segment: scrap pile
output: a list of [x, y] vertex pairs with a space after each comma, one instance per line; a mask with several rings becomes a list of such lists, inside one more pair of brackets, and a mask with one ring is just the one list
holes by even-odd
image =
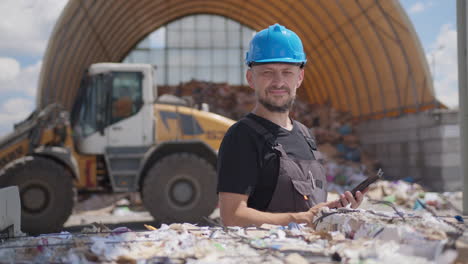
[[[322, 105], [306, 103], [301, 98], [297, 98], [291, 112], [292, 117], [309, 127], [316, 138], [319, 150], [325, 154], [327, 160], [326, 167], [330, 191], [342, 192], [348, 190], [368, 176], [376, 172], [379, 167], [378, 163], [372, 158], [371, 154], [363, 151], [360, 146], [359, 139], [353, 127], [355, 123], [350, 113], [337, 111], [329, 104]], [[176, 86], [159, 86], [158, 95], [170, 94], [181, 97], [186, 101], [187, 105], [198, 108], [204, 103], [209, 105], [210, 111], [238, 121], [253, 109], [256, 101], [254, 91], [246, 86], [231, 86], [225, 83], [214, 83], [193, 80]]]
[[451, 214], [462, 214], [461, 209], [459, 208], [462, 202], [462, 192], [446, 192], [442, 193], [432, 192], [427, 192], [419, 185], [415, 183], [410, 183], [403, 181], [396, 181], [392, 182], [388, 181], [379, 181], [370, 186], [368, 193], [366, 195], [373, 200], [382, 200], [393, 203], [397, 205], [402, 206], [408, 209], [417, 210], [421, 210], [425, 205], [439, 212], [447, 212]]
[[342, 258], [353, 259], [373, 259], [380, 263], [424, 263], [424, 261], [433, 261], [437, 263], [451, 263], [455, 260], [457, 253], [453, 250], [448, 250], [463, 234], [466, 227], [462, 224], [456, 224], [437, 217], [430, 213], [422, 211], [408, 213], [395, 207], [393, 212], [341, 208], [336, 210], [323, 210], [321, 215], [316, 220], [316, 230], [329, 233], [334, 236], [347, 238], [344, 243], [338, 244], [334, 247]]
[[255, 102], [254, 91], [250, 88], [246, 86], [231, 86], [226, 83], [217, 83], [193, 80], [192, 81], [175, 86], [158, 86], [158, 95], [160, 96], [166, 94], [174, 95], [183, 98], [186, 102], [188, 106], [200, 109], [203, 103], [208, 104], [210, 111], [235, 120], [240, 119], [254, 108]]
[[318, 226], [314, 229], [293, 223], [285, 227], [265, 225], [259, 228], [221, 227], [200, 227], [190, 224], [179, 224], [163, 225], [158, 229], [147, 225], [148, 231], [134, 232], [123, 226], [109, 231], [104, 225], [96, 225], [85, 231], [93, 233], [71, 234], [67, 232], [30, 237], [9, 239], [0, 244], [0, 262], [14, 263], [19, 262], [50, 263], [55, 262], [78, 263], [237, 263], [359, 263], [452, 263], [457, 257], [457, 251], [450, 248], [455, 239], [460, 237], [463, 227], [447, 223], [431, 215], [423, 214], [410, 214], [403, 212], [390, 213], [361, 210], [353, 210], [344, 208], [339, 210], [323, 210], [315, 220]]

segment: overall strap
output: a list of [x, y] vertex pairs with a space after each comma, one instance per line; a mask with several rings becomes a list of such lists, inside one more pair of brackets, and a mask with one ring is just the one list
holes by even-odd
[[317, 147], [316, 143], [314, 139], [311, 135], [309, 131], [306, 126], [302, 124], [295, 120], [292, 121], [298, 126], [298, 127], [302, 135], [303, 135], [307, 142], [311, 150], [317, 151]]
[[267, 143], [273, 147], [277, 145], [274, 137], [272, 133], [269, 131], [263, 126], [253, 119], [248, 117], [245, 117], [240, 120], [240, 121], [248, 126], [263, 137], [267, 142]]

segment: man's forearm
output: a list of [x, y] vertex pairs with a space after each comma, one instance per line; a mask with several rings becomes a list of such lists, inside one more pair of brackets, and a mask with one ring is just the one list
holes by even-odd
[[220, 192], [219, 195], [219, 201], [221, 218], [225, 226], [240, 226], [244, 227], [249, 226], [260, 226], [263, 224], [286, 225], [291, 222], [300, 223], [305, 223], [311, 227], [313, 219], [322, 207], [326, 206], [330, 208], [337, 207], [333, 204], [337, 202], [320, 203], [314, 206], [307, 211], [303, 212], [274, 213], [268, 212], [264, 212], [248, 207], [247, 204], [248, 196], [243, 194]]
[[309, 211], [305, 212], [289, 213], [276, 213], [264, 212], [260, 211], [247, 207], [242, 207], [237, 209], [234, 213], [228, 214], [222, 214], [222, 220], [224, 225], [229, 226], [241, 226], [243, 227], [255, 225], [256, 226], [260, 226], [263, 224], [286, 225], [291, 222], [301, 223], [305, 223], [310, 224], [314, 215], [314, 214]]

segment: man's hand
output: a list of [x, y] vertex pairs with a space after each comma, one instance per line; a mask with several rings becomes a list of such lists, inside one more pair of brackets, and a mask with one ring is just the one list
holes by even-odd
[[368, 188], [367, 188], [362, 192], [358, 191], [356, 192], [356, 196], [354, 197], [350, 191], [347, 191], [343, 194], [341, 194], [339, 199], [335, 201], [329, 202], [331, 203], [329, 207], [332, 208], [336, 208], [345, 207], [349, 204], [351, 204], [351, 208], [355, 209], [359, 207], [362, 202], [364, 195], [368, 190]]
[[313, 224], [313, 219], [317, 216], [322, 207], [336, 208], [336, 202], [338, 201], [329, 201], [331, 202], [326, 202], [320, 203], [314, 206], [307, 211], [302, 213], [297, 213], [298, 217], [298, 218], [295, 222], [301, 223], [305, 223], [310, 227], [314, 227]]

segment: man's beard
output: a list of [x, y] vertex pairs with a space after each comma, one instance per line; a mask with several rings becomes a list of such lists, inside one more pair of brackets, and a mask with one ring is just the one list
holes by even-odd
[[[269, 100], [265, 98], [263, 98], [259, 95], [256, 96], [258, 96], [258, 100], [265, 108], [271, 112], [275, 112], [284, 113], [290, 110], [293, 104], [294, 104], [295, 96], [290, 97], [284, 104], [280, 105], [275, 105]], [[288, 89], [283, 89], [288, 91], [288, 94], [290, 94], [290, 90]]]

